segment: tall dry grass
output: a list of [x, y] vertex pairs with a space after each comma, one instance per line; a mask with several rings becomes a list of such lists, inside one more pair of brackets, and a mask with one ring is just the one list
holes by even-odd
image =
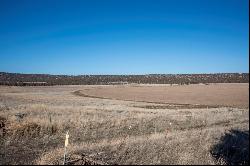
[[[53, 87], [55, 88], [38, 87], [29, 89], [22, 87], [8, 90], [0, 88], [1, 94], [0, 103], [1, 107], [0, 116], [6, 119], [7, 132], [5, 138], [1, 145], [1, 149], [5, 149], [0, 164], [62, 164], [63, 159], [65, 132], [70, 130], [69, 160], [73, 160], [77, 156], [83, 155], [95, 161], [105, 164], [213, 164], [224, 163], [217, 160], [212, 156], [210, 151], [213, 146], [217, 144], [226, 131], [233, 129], [238, 130], [249, 130], [249, 109], [224, 108], [184, 109], [150, 109], [142, 108], [149, 103], [123, 101], [99, 99], [87, 98], [74, 96], [71, 92], [79, 88], [77, 85], [70, 87]], [[20, 114], [24, 117], [16, 116]]]

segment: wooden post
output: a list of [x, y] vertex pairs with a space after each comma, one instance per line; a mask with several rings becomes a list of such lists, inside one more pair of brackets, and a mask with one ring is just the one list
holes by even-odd
[[66, 150], [68, 149], [66, 149], [68, 145], [68, 141], [69, 135], [67, 130], [66, 136], [65, 143], [64, 155], [64, 159], [63, 164], [64, 166], [66, 162], [66, 155], [67, 151]]

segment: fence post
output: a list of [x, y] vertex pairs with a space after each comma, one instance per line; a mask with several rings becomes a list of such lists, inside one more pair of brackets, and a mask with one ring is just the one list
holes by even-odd
[[67, 149], [66, 149], [68, 145], [68, 141], [69, 135], [67, 130], [66, 136], [65, 143], [64, 155], [64, 159], [63, 164], [64, 166], [66, 162], [66, 154], [67, 150], [66, 152]]

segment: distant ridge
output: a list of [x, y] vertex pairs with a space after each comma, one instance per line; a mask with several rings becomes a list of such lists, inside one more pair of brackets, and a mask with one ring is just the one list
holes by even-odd
[[156, 74], [134, 75], [75, 75], [77, 76], [69, 75], [61, 75], [39, 74], [28, 74], [14, 73], [0, 72], [0, 85], [19, 86], [38, 86], [61, 85], [99, 85], [122, 84], [136, 83], [149, 84], [187, 84], [210, 83], [249, 83], [249, 73], [226, 73], [204, 74]]

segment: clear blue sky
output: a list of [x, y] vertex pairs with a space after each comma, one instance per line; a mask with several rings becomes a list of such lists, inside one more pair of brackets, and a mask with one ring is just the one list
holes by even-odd
[[210, 73], [233, 72], [249, 72], [249, 0], [136, 0], [28, 0], [0, 0], [0, 71], [7, 72], [61, 74], [116, 74], [185, 73]]

